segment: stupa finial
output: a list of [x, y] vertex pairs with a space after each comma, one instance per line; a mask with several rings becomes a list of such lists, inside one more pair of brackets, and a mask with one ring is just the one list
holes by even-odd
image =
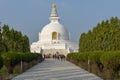
[[54, 2], [52, 5], [52, 8], [56, 8], [56, 4]]
[[54, 2], [52, 5], [52, 11], [50, 17], [51, 22], [55, 22], [60, 20], [59, 19], [57, 12], [56, 5]]

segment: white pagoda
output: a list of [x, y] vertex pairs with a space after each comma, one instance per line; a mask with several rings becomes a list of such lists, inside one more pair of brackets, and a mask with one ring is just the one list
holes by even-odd
[[49, 20], [50, 18], [50, 23], [48, 24], [44, 27], [43, 28], [41, 31], [40, 33], [39, 31], [39, 40], [37, 42], [33, 42], [30, 47], [31, 52], [42, 53], [42, 54], [46, 54], [50, 53], [51, 54], [56, 54], [54, 53], [58, 52], [62, 54], [67, 55], [69, 53], [74, 52], [78, 52], [78, 44], [70, 41], [69, 38], [69, 33], [65, 27], [61, 24], [60, 23], [59, 21], [60, 19], [58, 16], [56, 8], [56, 4], [52, 4], [52, 10]]

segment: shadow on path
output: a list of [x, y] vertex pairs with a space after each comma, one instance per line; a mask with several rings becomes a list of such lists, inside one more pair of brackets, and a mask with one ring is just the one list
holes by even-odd
[[62, 61], [50, 59], [51, 60], [46, 60], [41, 63], [38, 64], [25, 72], [19, 75], [12, 79], [13, 80], [102, 80], [102, 79], [96, 76], [95, 75], [88, 72], [83, 69], [82, 69], [67, 61]]

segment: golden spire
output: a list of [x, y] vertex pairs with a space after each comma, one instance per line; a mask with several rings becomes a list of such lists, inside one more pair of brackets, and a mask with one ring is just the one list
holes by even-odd
[[56, 4], [54, 2], [52, 5], [52, 8], [56, 8]]
[[54, 2], [52, 5], [52, 11], [50, 17], [50, 21], [53, 22], [59, 21], [59, 19], [56, 8], [56, 4]]

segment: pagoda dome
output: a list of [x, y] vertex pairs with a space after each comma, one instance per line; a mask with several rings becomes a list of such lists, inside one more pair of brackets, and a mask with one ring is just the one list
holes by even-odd
[[59, 23], [59, 19], [60, 20], [57, 13], [56, 6], [54, 3], [52, 6], [52, 12], [50, 18], [49, 18], [51, 22], [44, 27], [43, 28], [40, 34], [40, 40], [43, 41], [59, 40], [69, 40], [69, 33], [65, 27], [63, 25]]
[[40, 39], [41, 37], [41, 41], [45, 41], [54, 40], [69, 40], [69, 34], [66, 28], [58, 22], [52, 22], [50, 23], [43, 28], [41, 32]]
[[69, 36], [70, 36], [68, 31], [67, 31], [66, 27], [65, 27], [59, 22], [60, 20], [59, 16], [58, 16], [56, 8], [56, 4], [52, 4], [52, 10], [51, 14], [49, 18], [50, 19], [50, 23], [49, 23], [43, 27], [43, 28], [39, 33], [39, 40], [37, 42], [33, 42], [30, 47], [31, 52], [36, 53], [40, 53], [44, 55], [44, 54], [46, 55], [51, 54], [51, 56], [57, 54], [55, 53], [59, 53], [62, 54], [66, 56], [69, 53], [78, 52], [78, 47], [77, 43], [72, 42], [69, 40]]

